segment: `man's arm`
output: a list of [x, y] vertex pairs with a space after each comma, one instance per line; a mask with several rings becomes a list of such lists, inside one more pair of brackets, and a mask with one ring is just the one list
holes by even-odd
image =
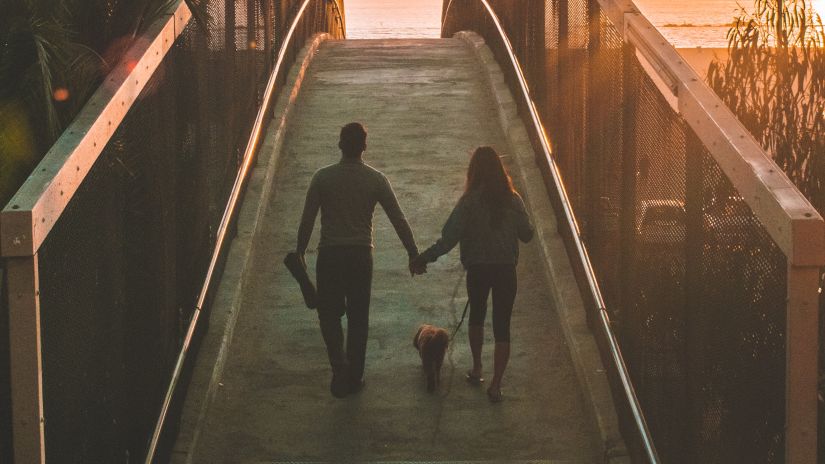
[[399, 204], [395, 194], [388, 179], [382, 175], [383, 183], [377, 200], [384, 210], [407, 252], [409, 257], [414, 259], [418, 254], [418, 249], [416, 245], [413, 233]]
[[304, 254], [312, 234], [315, 222], [320, 205], [320, 195], [316, 174], [313, 178], [308, 189], [305, 201], [304, 208], [299, 226], [296, 250], [300, 255]]

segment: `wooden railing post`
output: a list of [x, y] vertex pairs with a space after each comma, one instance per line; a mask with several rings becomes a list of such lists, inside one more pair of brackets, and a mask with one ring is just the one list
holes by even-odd
[[818, 323], [820, 268], [813, 266], [797, 266], [789, 261], [787, 277], [786, 354], [786, 427], [785, 463], [817, 463], [817, 424], [818, 336], [819, 332]]
[[16, 464], [45, 463], [44, 420], [42, 380], [42, 370], [38, 255], [12, 258], [7, 260], [11, 378], [11, 393], [13, 417], [14, 458]]
[[147, 40], [136, 40], [106, 80], [90, 98], [81, 111], [46, 154], [24, 184], [0, 213], [0, 254], [6, 263], [9, 316], [9, 343], [14, 459], [16, 464], [43, 463], [46, 458], [45, 450], [42, 353], [40, 311], [39, 250], [73, 198], [119, 126], [191, 18], [191, 12], [183, 0], [177, 0], [162, 16], [149, 26], [143, 36]]

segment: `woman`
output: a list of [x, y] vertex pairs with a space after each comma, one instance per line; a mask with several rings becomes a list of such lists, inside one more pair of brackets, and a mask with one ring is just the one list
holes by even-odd
[[470, 384], [479, 385], [483, 382], [481, 356], [488, 296], [492, 292], [493, 331], [495, 340], [494, 361], [494, 374], [487, 391], [489, 401], [498, 402], [502, 400], [501, 381], [510, 355], [510, 321], [517, 288], [516, 267], [519, 249], [518, 240], [529, 243], [534, 232], [524, 205], [498, 155], [492, 147], [484, 146], [476, 149], [471, 158], [468, 170], [465, 192], [452, 212], [443, 228], [441, 239], [415, 259], [412, 267], [422, 273], [428, 263], [447, 253], [459, 243], [462, 263], [467, 271], [466, 280], [470, 306], [469, 341], [474, 365], [465, 377]]

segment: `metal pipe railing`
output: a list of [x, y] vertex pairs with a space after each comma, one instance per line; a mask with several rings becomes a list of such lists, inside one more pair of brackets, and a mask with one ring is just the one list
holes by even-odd
[[[279, 49], [275, 64], [267, 82], [260, 107], [258, 111], [243, 155], [242, 162], [237, 174], [217, 232], [215, 244], [201, 290], [173, 371], [151, 439], [144, 464], [150, 464], [154, 458], [169, 408], [181, 375], [195, 332], [200, 316], [211, 288], [221, 258], [232, 220], [236, 216], [238, 205], [250, 171], [263, 139], [262, 134], [274, 101], [276, 83], [288, 49], [292, 44], [294, 34], [311, 0], [303, 0]], [[344, 34], [342, 12], [337, 0], [331, 0], [342, 27], [342, 34]]]
[[343, 39], [346, 39], [346, 21], [344, 13], [344, 8], [339, 4], [339, 0], [329, 0], [332, 4], [336, 14], [335, 17], [338, 22], [341, 32]]
[[[599, 322], [606, 335], [608, 347], [630, 409], [648, 461], [653, 464], [658, 464], [660, 461], [647, 424], [617, 340], [610, 325], [610, 320], [604, 301], [589, 255], [580, 235], [580, 229], [571, 205], [558, 168], [554, 160], [548, 137], [532, 98], [524, 74], [507, 34], [504, 30], [498, 17], [487, 0], [476, 0], [481, 3], [495, 26], [516, 76], [519, 88], [519, 96], [525, 101], [532, 127], [538, 136], [540, 147], [559, 197], [566, 223], [570, 230], [577, 258], [582, 266], [588, 288], [599, 313]], [[445, 9], [442, 18], [442, 31], [447, 20], [454, 0], [450, 0]]]

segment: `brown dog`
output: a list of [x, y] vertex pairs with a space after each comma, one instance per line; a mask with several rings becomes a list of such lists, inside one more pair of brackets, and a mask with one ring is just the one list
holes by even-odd
[[440, 373], [444, 358], [449, 342], [449, 334], [445, 329], [426, 324], [422, 324], [418, 329], [413, 341], [413, 345], [419, 352], [427, 380], [427, 391], [432, 392], [440, 385]]

